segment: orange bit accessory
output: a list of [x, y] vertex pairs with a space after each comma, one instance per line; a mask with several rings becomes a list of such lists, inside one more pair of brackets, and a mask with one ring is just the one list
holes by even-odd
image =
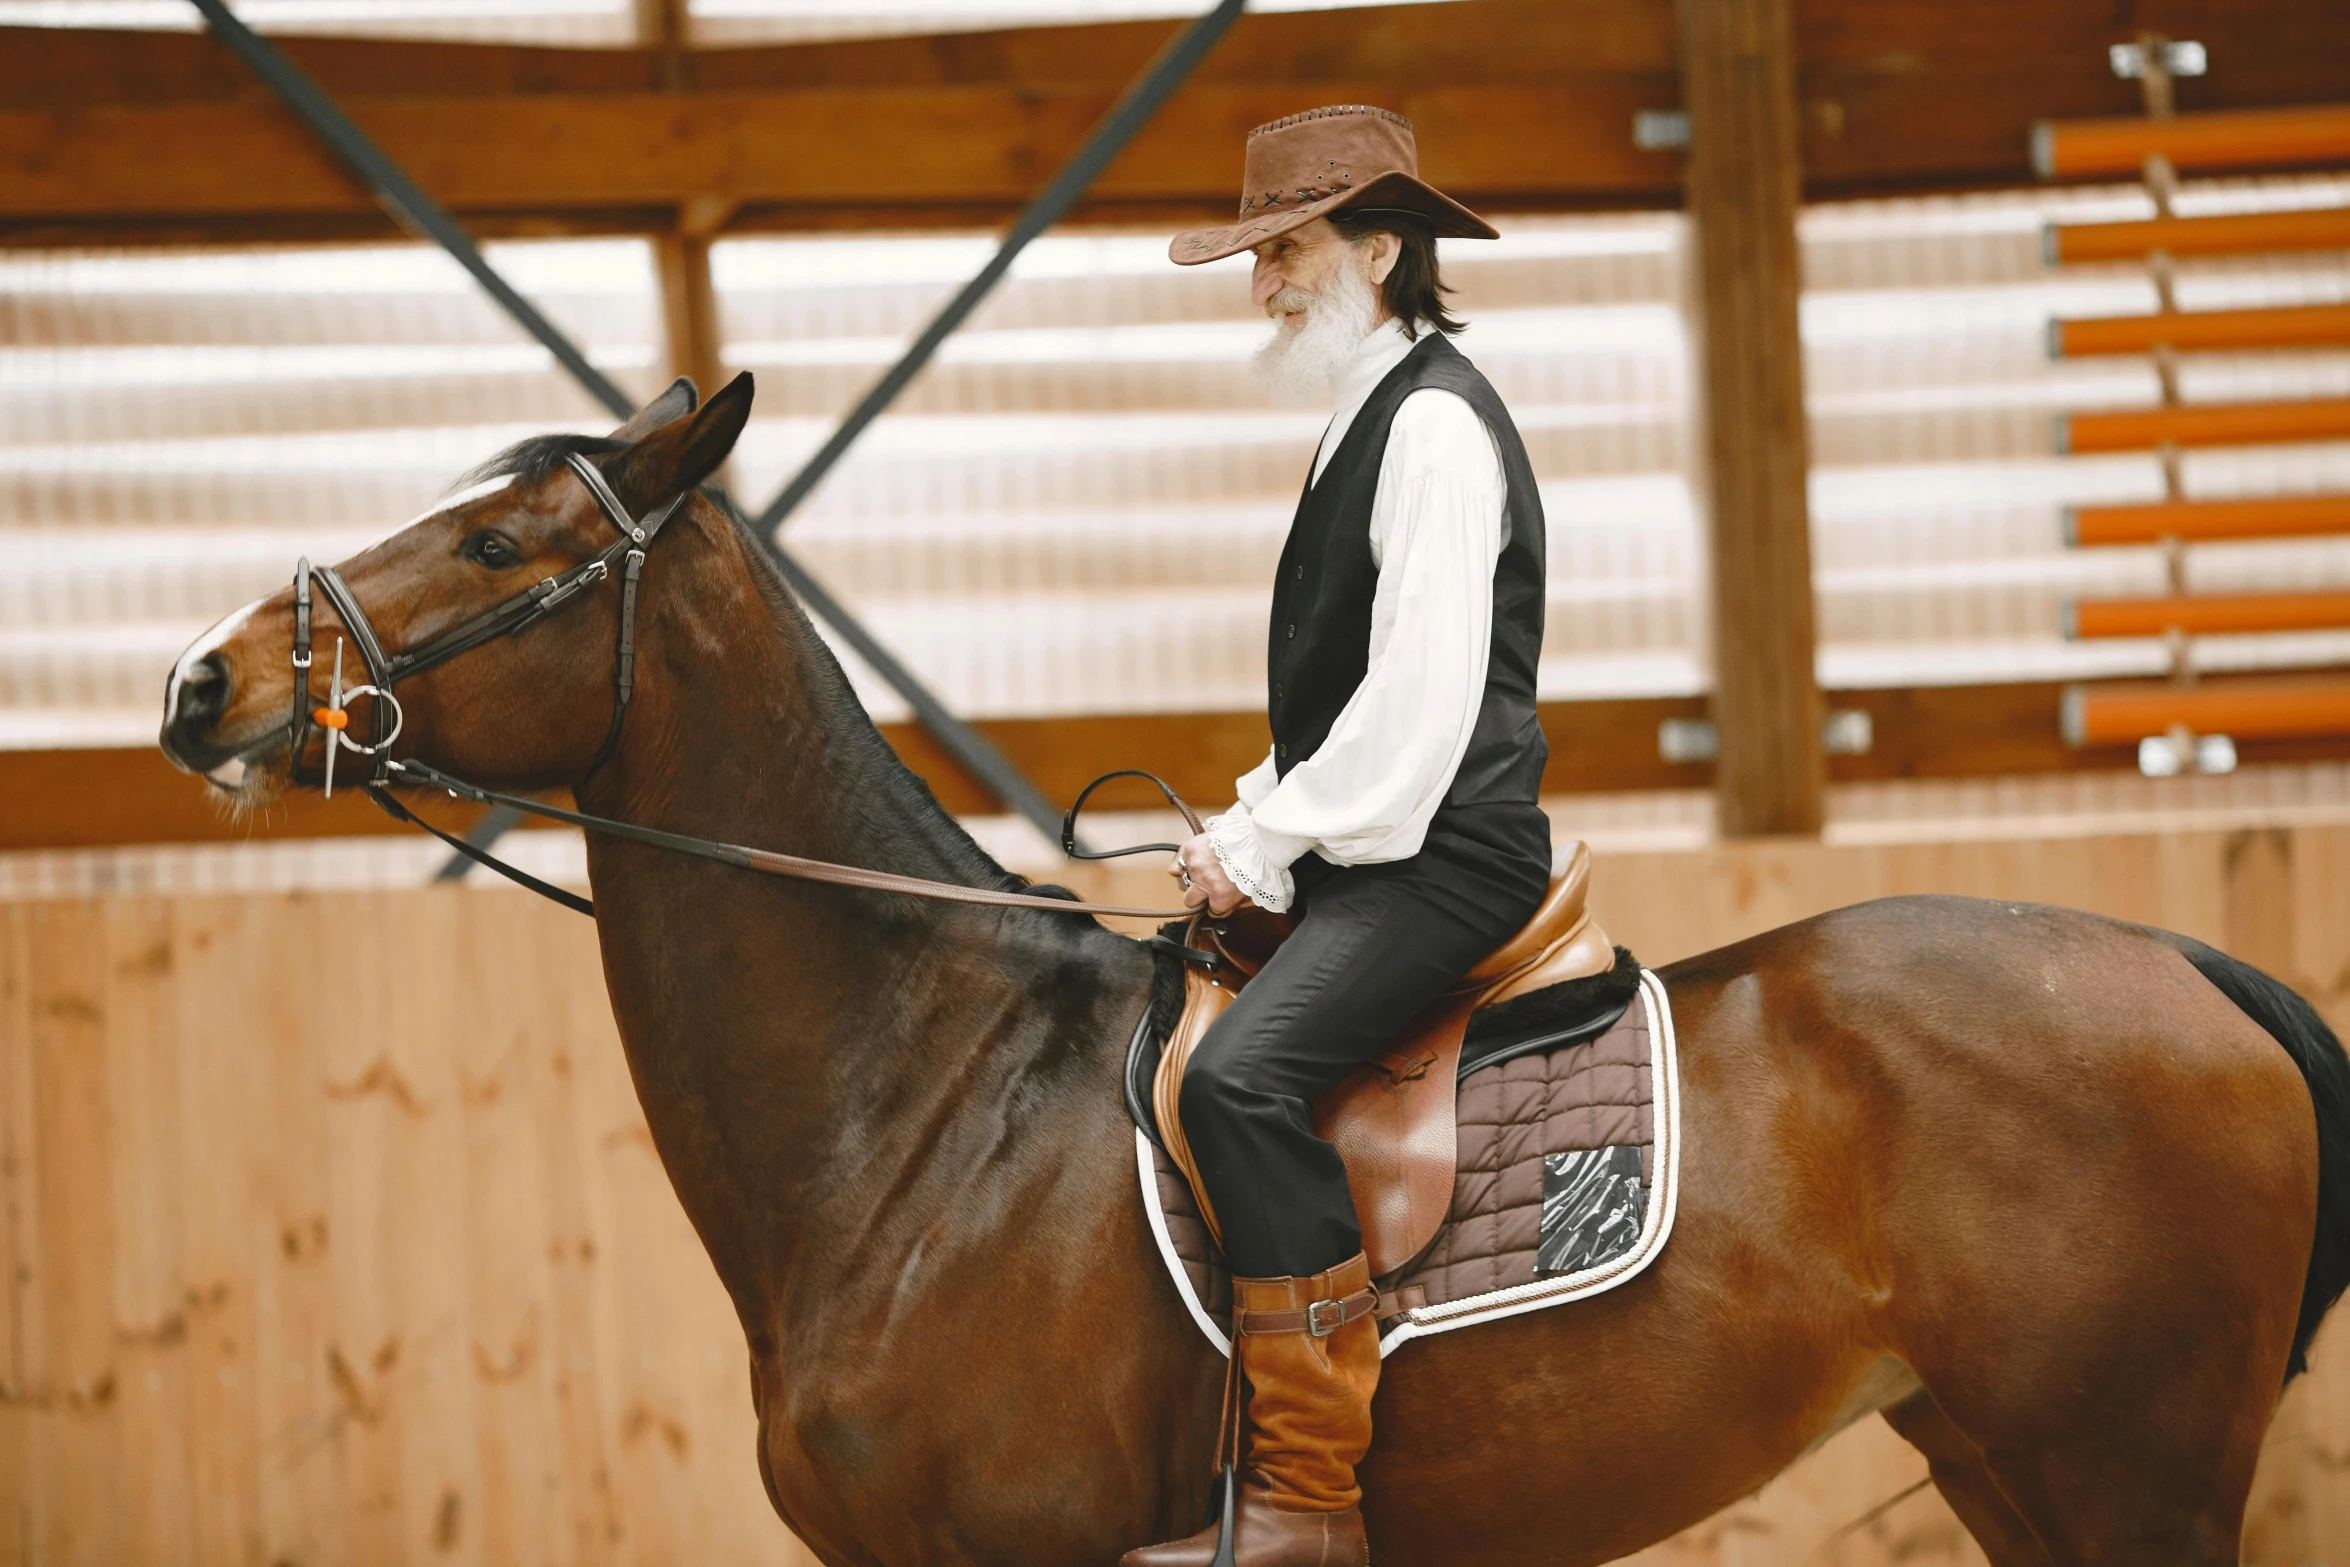
[[338, 731], [348, 729], [349, 716], [346, 711], [325, 706], [321, 706], [313, 710], [312, 720], [323, 727]]

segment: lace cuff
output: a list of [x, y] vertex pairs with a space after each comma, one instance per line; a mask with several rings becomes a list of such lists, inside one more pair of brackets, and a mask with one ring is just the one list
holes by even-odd
[[1294, 897], [1294, 885], [1286, 868], [1272, 862], [1259, 841], [1249, 812], [1241, 805], [1210, 820], [1206, 826], [1210, 843], [1226, 875], [1256, 905], [1273, 913], [1288, 910]]

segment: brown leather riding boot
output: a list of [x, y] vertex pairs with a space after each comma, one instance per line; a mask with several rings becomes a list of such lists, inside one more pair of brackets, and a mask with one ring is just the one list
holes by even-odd
[[[1361, 1254], [1324, 1273], [1302, 1278], [1234, 1279], [1240, 1365], [1250, 1384], [1248, 1463], [1236, 1516], [1234, 1543], [1237, 1567], [1367, 1567], [1368, 1553], [1354, 1471], [1371, 1439], [1370, 1403], [1379, 1377], [1380, 1355], [1367, 1262]], [[1127, 1552], [1120, 1567], [1210, 1567], [1220, 1530], [1213, 1525], [1188, 1539]]]

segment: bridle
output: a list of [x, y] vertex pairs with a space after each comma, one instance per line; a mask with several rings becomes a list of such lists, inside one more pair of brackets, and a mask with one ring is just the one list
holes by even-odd
[[[388, 653], [353, 591], [334, 568], [300, 560], [295, 571], [289, 766], [297, 765], [313, 726], [326, 732], [328, 780], [338, 748], [369, 758], [373, 767], [361, 787], [386, 814], [429, 833], [466, 858], [571, 909], [593, 917], [593, 902], [558, 888], [415, 815], [388, 791], [396, 783], [440, 789], [449, 795], [767, 874], [948, 901], [1049, 911], [1159, 919], [1189, 918], [1200, 911], [1096, 904], [1062, 897], [976, 888], [848, 866], [674, 833], [561, 808], [467, 782], [422, 763], [389, 755], [405, 719], [394, 691], [398, 684], [489, 642], [520, 633], [599, 586], [618, 569], [622, 585], [612, 715], [605, 739], [579, 781], [594, 775], [617, 748], [634, 690], [635, 610], [647, 550], [691, 492], [682, 491], [637, 520], [585, 455], [573, 451], [563, 459], [622, 537], [595, 557], [543, 580], [416, 648]], [[340, 683], [340, 646], [330, 702], [313, 708], [313, 583], [342, 621], [366, 668], [367, 683], [345, 690]], [[365, 744], [349, 738], [347, 703], [361, 694], [371, 697], [371, 737]], [[1073, 846], [1076, 817], [1092, 784], [1063, 821], [1063, 844]], [[1161, 787], [1197, 832], [1199, 819], [1161, 783]]]
[[[604, 740], [582, 779], [598, 770], [617, 746], [634, 685], [636, 603], [647, 549], [686, 498], [682, 491], [640, 520], [633, 518], [598, 470], [579, 452], [564, 457], [621, 537], [595, 557], [545, 579], [416, 648], [389, 654], [353, 592], [333, 566], [313, 566], [305, 556], [296, 566], [290, 758], [298, 760], [314, 724], [327, 732], [330, 792], [333, 754], [338, 747], [373, 759], [370, 792], [392, 781], [399, 767], [387, 754], [405, 719], [393, 689], [402, 682], [496, 639], [521, 633], [607, 579], [618, 563], [622, 586], [612, 717]], [[313, 664], [312, 581], [355, 641], [368, 675], [368, 684], [334, 692], [328, 706], [312, 709], [309, 682]], [[364, 744], [348, 738], [346, 702], [359, 695], [371, 696], [372, 740]]]

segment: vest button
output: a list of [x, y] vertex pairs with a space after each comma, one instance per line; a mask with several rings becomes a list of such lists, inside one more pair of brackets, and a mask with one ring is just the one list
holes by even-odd
[[1294, 639], [1297, 629], [1294, 622], [1287, 627], [1287, 639]]
[[1289, 748], [1286, 744], [1282, 744], [1279, 748], [1279, 756], [1285, 760], [1289, 754]]
[[1295, 580], [1302, 581], [1305, 575], [1301, 563], [1294, 568], [1294, 574]]
[[1283, 697], [1285, 689], [1282, 684], [1276, 683], [1274, 687], [1274, 695], [1277, 700]]

